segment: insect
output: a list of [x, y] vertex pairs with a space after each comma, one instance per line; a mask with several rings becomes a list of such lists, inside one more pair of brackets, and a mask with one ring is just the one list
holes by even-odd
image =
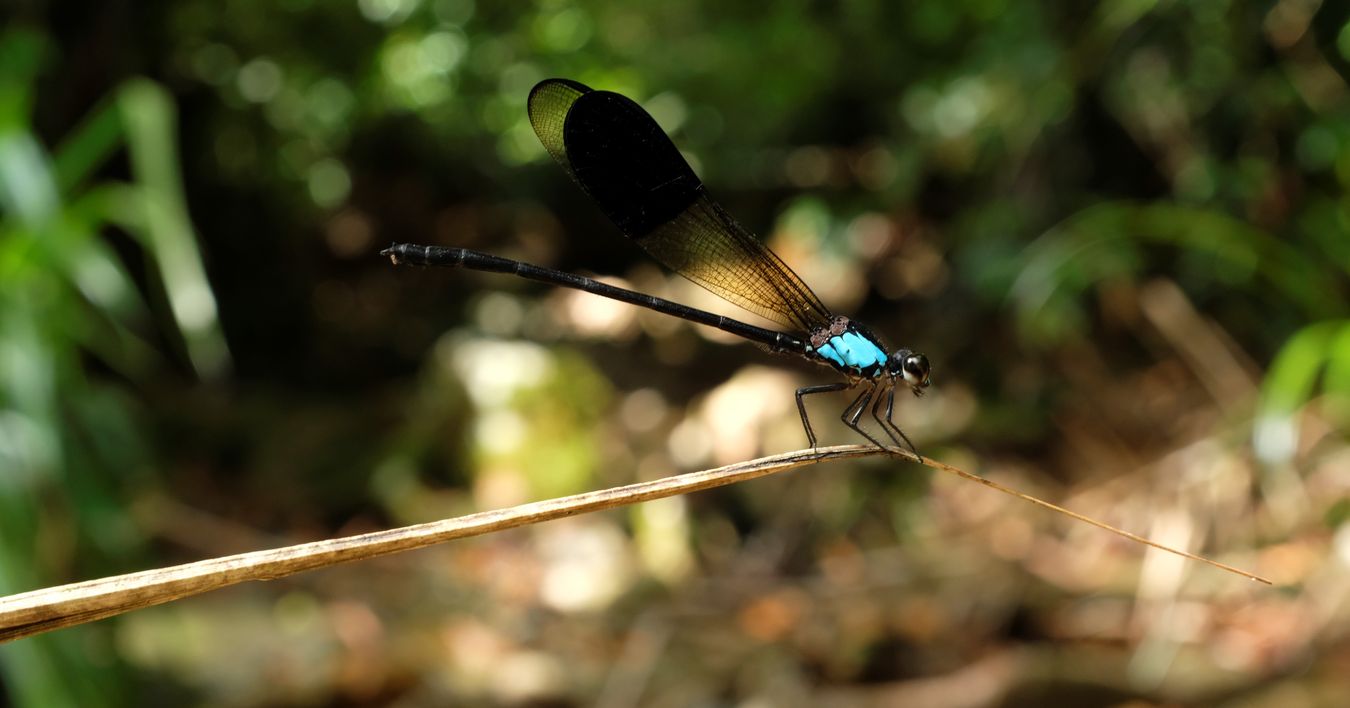
[[803, 402], [808, 395], [861, 388], [840, 417], [846, 425], [880, 448], [887, 447], [859, 424], [867, 410], [893, 443], [919, 452], [893, 420], [895, 392], [902, 384], [919, 397], [930, 384], [930, 364], [925, 355], [903, 347], [890, 352], [870, 329], [846, 317], [832, 314], [796, 273], [709, 197], [703, 184], [655, 120], [635, 102], [617, 93], [595, 90], [570, 79], [548, 79], [533, 87], [528, 100], [529, 119], [543, 146], [620, 230], [665, 266], [732, 303], [792, 330], [794, 334], [771, 330], [581, 276], [465, 249], [397, 243], [381, 252], [396, 264], [452, 267], [506, 273], [619, 300], [736, 334], [775, 353], [796, 355], [838, 371], [846, 380], [797, 389], [796, 403], [809, 444], [815, 449], [817, 441]]

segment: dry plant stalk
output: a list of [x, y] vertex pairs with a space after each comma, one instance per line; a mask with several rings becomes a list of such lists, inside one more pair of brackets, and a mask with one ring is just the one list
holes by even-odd
[[954, 467], [901, 450], [883, 451], [870, 446], [850, 445], [787, 453], [707, 470], [400, 528], [261, 551], [251, 552], [32, 591], [0, 598], [0, 643], [56, 629], [89, 622], [247, 581], [276, 579], [304, 571], [430, 546], [447, 541], [727, 485], [785, 471], [824, 460], [848, 459], [883, 454], [897, 455], [966, 478], [1141, 543], [1268, 584], [1268, 579], [1194, 554], [1165, 546], [1011, 489]]

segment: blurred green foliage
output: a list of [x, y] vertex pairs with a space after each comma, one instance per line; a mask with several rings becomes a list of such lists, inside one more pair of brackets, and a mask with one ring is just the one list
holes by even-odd
[[[161, 294], [169, 304], [162, 321], [178, 323], [191, 362], [204, 373], [218, 373], [227, 356], [214, 317], [214, 303], [183, 203], [172, 129], [173, 105], [161, 88], [145, 81], [129, 81], [50, 152], [32, 126], [34, 90], [51, 54], [51, 46], [38, 34], [14, 30], [0, 36], [0, 291], [0, 539], [0, 592], [12, 593], [125, 568], [139, 555], [143, 537], [125, 515], [126, 488], [143, 483], [151, 462], [141, 412], [113, 380], [142, 381], [164, 366], [146, 328], [154, 319], [123, 259], [101, 233], [114, 225], [136, 241], [135, 246], [162, 278]], [[118, 692], [103, 631], [86, 630], [6, 647], [0, 656], [15, 698], [29, 705], [93, 705]], [[133, 164], [134, 182], [99, 180], [98, 171], [120, 146], [125, 146]]]

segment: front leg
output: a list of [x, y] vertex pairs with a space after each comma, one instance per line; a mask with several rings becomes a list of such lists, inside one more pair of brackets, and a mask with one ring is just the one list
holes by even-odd
[[879, 395], [874, 405], [872, 413], [874, 418], [897, 446], [901, 447], [900, 442], [896, 437], [897, 433], [905, 444], [921, 463], [924, 459], [906, 435], [892, 419], [895, 394], [895, 388], [893, 384], [889, 389], [885, 398], [886, 404], [884, 418], [880, 413], [882, 399]]

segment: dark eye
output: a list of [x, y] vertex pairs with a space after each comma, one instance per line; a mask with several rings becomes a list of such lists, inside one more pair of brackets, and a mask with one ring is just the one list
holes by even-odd
[[927, 384], [930, 373], [930, 365], [928, 359], [923, 354], [915, 354], [905, 358], [903, 365], [903, 369], [907, 379], [911, 379], [916, 383]]

